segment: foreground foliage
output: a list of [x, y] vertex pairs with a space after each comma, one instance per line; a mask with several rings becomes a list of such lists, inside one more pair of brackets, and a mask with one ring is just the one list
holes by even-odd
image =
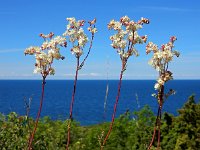
[[[194, 96], [191, 96], [182, 108], [178, 111], [180, 115], [176, 116], [166, 113], [163, 114], [161, 130], [161, 150], [196, 150], [200, 149], [200, 103], [195, 104]], [[153, 130], [155, 120], [155, 116], [148, 106], [146, 106], [138, 112], [130, 113], [129, 111], [122, 115], [117, 119], [109, 138], [104, 148], [106, 150], [146, 150], [149, 144]], [[27, 149], [27, 141], [34, 125], [34, 121], [24, 116], [19, 116], [13, 112], [8, 115], [0, 115], [0, 146], [2, 150]], [[67, 134], [66, 136], [68, 122], [59, 120], [55, 121], [51, 120], [49, 117], [45, 117], [40, 120], [38, 126], [33, 143], [33, 149], [38, 150], [61, 150], [66, 148], [66, 144]], [[103, 130], [108, 130], [110, 124], [105, 123], [89, 126], [81, 126], [76, 122], [71, 122], [71, 140], [70, 149], [75, 150], [99, 150], [105, 131]], [[158, 143], [153, 143], [153, 147]]]

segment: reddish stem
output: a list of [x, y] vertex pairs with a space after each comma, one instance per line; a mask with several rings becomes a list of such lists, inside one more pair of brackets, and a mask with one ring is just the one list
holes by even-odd
[[42, 108], [44, 96], [45, 84], [46, 84], [45, 79], [47, 77], [43, 76], [42, 87], [42, 92], [40, 102], [40, 104], [37, 116], [35, 124], [34, 129], [32, 133], [29, 138], [28, 149], [29, 150], [33, 149], [32, 148], [32, 144], [34, 137], [38, 124], [38, 123], [40, 116]]
[[159, 103], [157, 115], [156, 122], [154, 127], [154, 131], [151, 142], [148, 148], [148, 150], [150, 150], [153, 144], [155, 137], [156, 131], [157, 126], [158, 128], [158, 133], [157, 138], [158, 136], [157, 150], [159, 150], [160, 146], [160, 139], [161, 133], [160, 129], [161, 123], [161, 114], [163, 102], [164, 88], [164, 87], [162, 84], [161, 89], [158, 95]]
[[75, 95], [76, 89], [76, 85], [78, 76], [79, 64], [79, 57], [77, 57], [77, 64], [75, 77], [74, 82], [74, 86], [72, 96], [70, 108], [70, 113], [69, 117], [70, 121], [68, 127], [68, 137], [67, 141], [66, 150], [70, 149], [69, 148], [70, 140], [70, 129], [72, 117], [73, 108]]
[[150, 149], [153, 144], [155, 138], [157, 125], [158, 121], [159, 109], [158, 109], [156, 121], [154, 128], [154, 131], [152, 136], [151, 143], [149, 145], [148, 150], [150, 150]]
[[118, 85], [118, 92], [116, 98], [115, 105], [114, 103], [114, 108], [113, 112], [112, 119], [109, 130], [107, 133], [107, 134], [103, 142], [103, 145], [101, 147], [102, 150], [104, 145], [105, 145], [108, 138], [112, 130], [115, 118], [117, 107], [118, 102], [119, 100], [121, 88], [122, 79], [125, 66], [125, 62], [122, 62], [122, 69], [120, 75], [120, 79]]
[[89, 49], [87, 54], [81, 63], [79, 67], [80, 70], [83, 66], [91, 51], [91, 50], [93, 43], [94, 38], [94, 34], [92, 34], [92, 40], [91, 38]]
[[159, 110], [159, 115], [158, 130], [158, 137], [157, 150], [161, 149], [160, 148], [160, 144], [161, 130], [160, 132], [161, 125], [161, 121], [162, 113], [161, 115], [162, 110], [162, 106], [164, 101], [163, 99], [164, 93], [164, 84], [163, 86], [162, 84], [160, 93], [160, 97], [159, 100], [160, 98], [159, 108], [160, 112]]
[[159, 117], [158, 128], [158, 137], [157, 150], [161, 149], [160, 148], [160, 139], [161, 133], [160, 129], [161, 123], [161, 108], [162, 110], [161, 106], [159, 107], [160, 111]]

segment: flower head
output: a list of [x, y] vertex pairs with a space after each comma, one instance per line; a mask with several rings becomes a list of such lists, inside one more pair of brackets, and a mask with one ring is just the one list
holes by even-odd
[[155, 89], [158, 89], [166, 82], [173, 79], [172, 72], [171, 73], [168, 69], [169, 62], [171, 62], [172, 61], [174, 56], [175, 56], [179, 57], [180, 53], [177, 51], [173, 50], [174, 44], [174, 42], [177, 38], [174, 36], [172, 36], [167, 44], [163, 44], [159, 49], [157, 45], [151, 42], [148, 43], [146, 47], [146, 54], [150, 54], [148, 53], [153, 52], [153, 55], [149, 62], [149, 64], [159, 72], [159, 79], [158, 79], [156, 84], [155, 85]]
[[[72, 54], [75, 54], [76, 57], [80, 57], [83, 53], [83, 49], [88, 42], [89, 41], [87, 36], [84, 31], [83, 27], [84, 27], [86, 21], [84, 20], [78, 20], [78, 21], [74, 18], [67, 18], [68, 24], [66, 30], [63, 34], [63, 36], [68, 36], [69, 38], [69, 42], [71, 42], [73, 46], [71, 49]], [[95, 27], [96, 19], [92, 19], [94, 20], [88, 22], [89, 24], [88, 31], [92, 33], [93, 36], [97, 31], [97, 29]]]
[[51, 31], [50, 33], [46, 35], [41, 33], [40, 36], [41, 37], [45, 40], [44, 41], [40, 47], [34, 47], [32, 46], [28, 48], [24, 51], [25, 55], [29, 54], [30, 55], [36, 54], [35, 55], [36, 62], [35, 65], [34, 73], [38, 73], [42, 74], [43, 77], [45, 77], [48, 75], [53, 75], [55, 74], [55, 70], [52, 66], [53, 60], [55, 59], [59, 60], [60, 59], [64, 59], [64, 57], [60, 55], [60, 50], [59, 46], [63, 47], [67, 47], [66, 38], [59, 36], [57, 36], [53, 38], [54, 35]]
[[[134, 54], [136, 56], [138, 56], [139, 55], [137, 50], [134, 48], [135, 44], [141, 44], [146, 42], [147, 40], [147, 36], [139, 36], [137, 30], [141, 29], [144, 22], [145, 23], [149, 23], [148, 20], [143, 18], [137, 22], [136, 22], [132, 20], [127, 16], [124, 16], [120, 18], [120, 21], [111, 20], [108, 24], [108, 29], [112, 29], [116, 31], [117, 33], [109, 37], [112, 42], [111, 46], [115, 49], [120, 56], [121, 59], [125, 61], [131, 56]], [[127, 49], [127, 50], [124, 49], [128, 48]]]

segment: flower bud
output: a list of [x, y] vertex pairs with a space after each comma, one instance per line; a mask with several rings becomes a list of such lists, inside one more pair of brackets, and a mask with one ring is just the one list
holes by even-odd
[[96, 19], [95, 17], [92, 21], [88, 21], [88, 22], [90, 25], [90, 26], [96, 23]]

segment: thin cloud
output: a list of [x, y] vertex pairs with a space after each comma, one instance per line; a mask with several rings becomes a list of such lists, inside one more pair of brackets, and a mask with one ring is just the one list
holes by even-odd
[[31, 77], [35, 75], [33, 74], [22, 74], [14, 72], [10, 72], [12, 73], [0, 73], [0, 77]]
[[0, 49], [0, 53], [6, 53], [19, 52], [23, 52], [25, 50], [22, 48], [20, 49]]
[[181, 8], [177, 8], [173, 7], [175, 8], [169, 7], [163, 7], [149, 6], [143, 6], [145, 7], [140, 7], [140, 9], [150, 10], [157, 11], [163, 11], [178, 12], [199, 12], [199, 10], [193, 9]]
[[101, 74], [97, 73], [91, 73], [88, 75], [92, 76], [96, 76], [94, 77], [101, 76]]
[[198, 51], [193, 52], [195, 51], [192, 51], [192, 52], [185, 54], [180, 55], [180, 61], [185, 63], [189, 63], [198, 64], [200, 63], [200, 52]]
[[[101, 74], [97, 73], [82, 73], [78, 75], [84, 77], [90, 76], [91, 78], [91, 76], [94, 77], [101, 76]], [[76, 75], [74, 74], [68, 73], [70, 74], [64, 74], [60, 76], [71, 76], [69, 77], [74, 76]]]

